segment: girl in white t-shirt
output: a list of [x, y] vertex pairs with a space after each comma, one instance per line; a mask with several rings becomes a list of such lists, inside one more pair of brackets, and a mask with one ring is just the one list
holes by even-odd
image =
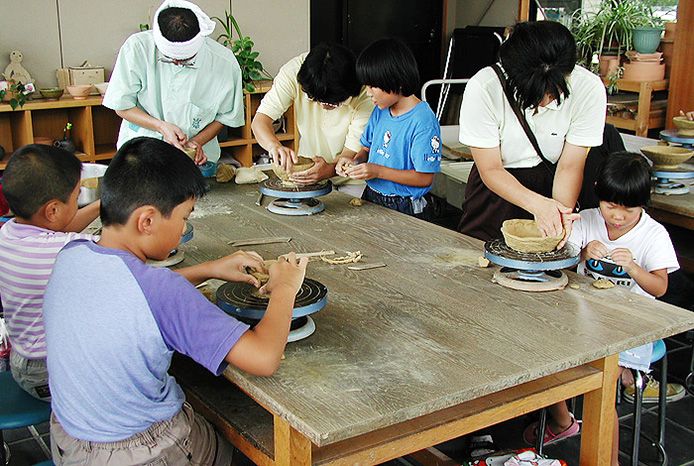
[[[650, 201], [651, 178], [649, 165], [643, 157], [630, 151], [610, 154], [597, 171], [596, 193], [600, 202], [598, 208], [580, 211], [581, 218], [575, 221], [569, 240], [581, 249], [581, 262], [578, 267], [578, 273], [598, 279], [605, 279], [639, 294], [654, 298], [664, 295], [668, 286], [668, 274], [679, 268], [677, 257], [668, 233], [664, 227], [649, 216], [643, 209]], [[619, 372], [623, 385], [633, 385], [634, 379], [630, 369], [648, 372], [653, 348], [652, 342], [620, 353]], [[619, 422], [616, 417], [612, 458], [612, 465], [618, 465]], [[564, 401], [550, 407], [549, 414], [561, 416], [569, 412]], [[538, 435], [531, 424], [526, 431], [526, 439], [531, 440]], [[553, 435], [552, 419], [548, 427]], [[560, 433], [553, 438], [565, 437]]]

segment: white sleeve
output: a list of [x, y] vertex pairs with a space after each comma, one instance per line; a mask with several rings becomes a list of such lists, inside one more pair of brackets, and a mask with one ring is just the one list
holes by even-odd
[[578, 146], [587, 147], [593, 147], [600, 146], [603, 142], [603, 134], [606, 117], [606, 104], [607, 100], [605, 87], [600, 78], [587, 71], [582, 75], [577, 76], [585, 80], [577, 87], [575, 96], [574, 106], [568, 131], [565, 138], [568, 143]]
[[680, 268], [676, 253], [670, 237], [666, 229], [662, 225], [658, 224], [652, 230], [647, 241], [652, 245], [645, 252], [642, 267], [649, 272], [662, 269], [667, 269], [667, 273], [672, 273]]
[[459, 141], [467, 146], [481, 148], [492, 148], [500, 146], [500, 133], [498, 120], [492, 104], [493, 100], [489, 94], [488, 90], [476, 79], [477, 75], [467, 83], [463, 96], [460, 113], [460, 126]]

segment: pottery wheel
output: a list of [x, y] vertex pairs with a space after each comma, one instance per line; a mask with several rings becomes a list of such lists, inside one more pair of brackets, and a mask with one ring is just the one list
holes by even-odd
[[174, 249], [166, 259], [160, 261], [148, 260], [147, 259], [146, 264], [155, 267], [170, 267], [175, 265], [183, 261], [185, 257], [185, 252], [179, 249]]
[[580, 260], [580, 249], [568, 242], [562, 249], [543, 253], [523, 253], [509, 248], [503, 239], [496, 239], [485, 243], [485, 257], [495, 264], [502, 266], [500, 270], [495, 271], [493, 280], [505, 287], [525, 291], [550, 291], [563, 289], [568, 283], [568, 278], [560, 269], [571, 267], [577, 264]]
[[189, 241], [193, 238], [194, 234], [194, 229], [193, 225], [189, 222], [186, 222], [186, 229], [181, 238], [181, 240], [179, 244], [183, 244]]
[[278, 198], [270, 203], [267, 208], [271, 212], [283, 215], [310, 215], [323, 211], [326, 206], [320, 201], [313, 198], [328, 194], [332, 191], [332, 183], [328, 180], [323, 180], [313, 185], [291, 186], [284, 185], [282, 181], [276, 178], [272, 178], [263, 182], [259, 188], [262, 194]]
[[694, 178], [694, 172], [691, 168], [682, 167], [675, 169], [671, 169], [665, 170], [654, 167], [653, 175], [657, 178], [655, 189], [654, 190], [656, 194], [672, 195], [687, 194], [690, 190], [688, 184], [677, 182], [671, 180], [681, 180]]
[[[235, 316], [259, 320], [263, 317], [269, 301], [268, 297], [258, 295], [254, 286], [246, 283], [228, 282], [217, 288], [216, 299], [217, 305], [226, 312]], [[292, 319], [309, 315], [322, 309], [327, 304], [327, 288], [322, 284], [310, 278], [306, 278], [297, 294]]]

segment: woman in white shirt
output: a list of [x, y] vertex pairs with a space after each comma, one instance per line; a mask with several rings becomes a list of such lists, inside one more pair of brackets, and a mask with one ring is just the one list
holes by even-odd
[[601, 145], [606, 111], [606, 90], [599, 77], [576, 65], [576, 46], [570, 31], [559, 23], [548, 21], [522, 23], [517, 24], [500, 49], [500, 73], [536, 140], [545, 160], [540, 157], [515, 113], [505, 93], [500, 78], [492, 67], [483, 68], [466, 85], [460, 115], [460, 141], [471, 148], [475, 163], [468, 180], [461, 222], [458, 229], [463, 233], [484, 240], [500, 237], [500, 227], [504, 220], [511, 218], [534, 218], [544, 235], [557, 235], [565, 228], [568, 236], [572, 221], [579, 217], [572, 213], [581, 188], [584, 167], [588, 148]]

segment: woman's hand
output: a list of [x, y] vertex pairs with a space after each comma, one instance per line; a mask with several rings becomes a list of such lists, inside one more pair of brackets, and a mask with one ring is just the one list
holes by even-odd
[[330, 163], [326, 162], [324, 158], [317, 155], [314, 160], [315, 164], [310, 168], [303, 171], [291, 173], [289, 179], [293, 182], [300, 185], [307, 185], [314, 184], [324, 179], [330, 178], [335, 175], [335, 165]]
[[201, 145], [192, 139], [185, 143], [185, 147], [195, 149], [195, 153], [194, 162], [198, 165], [204, 164], [207, 160]]
[[564, 231], [565, 222], [564, 217], [566, 217], [566, 221], [573, 221], [572, 215], [572, 209], [553, 199], [543, 197], [529, 210], [533, 215], [539, 229], [543, 236], [560, 236]]
[[161, 121], [159, 125], [158, 132], [163, 136], [165, 141], [169, 143], [182, 150], [184, 149], [184, 144], [186, 144], [188, 139], [186, 134], [177, 126], [171, 123]]
[[340, 176], [347, 177], [346, 170], [350, 167], [354, 165], [354, 159], [345, 157], [341, 157], [337, 159], [335, 166], [335, 170], [336, 174]]

